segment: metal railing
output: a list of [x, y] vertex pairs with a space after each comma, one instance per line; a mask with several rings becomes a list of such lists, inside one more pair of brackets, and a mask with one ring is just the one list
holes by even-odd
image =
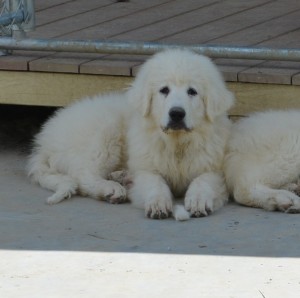
[[124, 54], [134, 54], [143, 55], [152, 54], [158, 51], [170, 48], [186, 48], [213, 58], [251, 59], [262, 60], [300, 61], [300, 49], [288, 49], [278, 48], [274, 49], [270, 48], [254, 47], [249, 47], [200, 45], [164, 44], [166, 43], [144, 42], [124, 42], [108, 41], [62, 40], [32, 39], [24, 39], [18, 40], [10, 38], [0, 38], [0, 49], [13, 50], [47, 51], [67, 52], [90, 53]]

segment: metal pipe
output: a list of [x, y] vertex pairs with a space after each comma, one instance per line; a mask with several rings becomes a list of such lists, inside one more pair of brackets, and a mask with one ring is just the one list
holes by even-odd
[[99, 40], [95, 41], [83, 40], [58, 40], [36, 39], [26, 39], [16, 40], [11, 38], [3, 37], [0, 40], [0, 49], [13, 50], [44, 51], [69, 52], [90, 53], [124, 54], [135, 54], [142, 55], [151, 54], [169, 48], [186, 48], [213, 58], [253, 59], [258, 60], [270, 60], [293, 61], [300, 61], [300, 49], [293, 49], [277, 48], [277, 49], [257, 47], [238, 47], [230, 46], [196, 45], [190, 45], [170, 44], [151, 42], [131, 42], [103, 41]]

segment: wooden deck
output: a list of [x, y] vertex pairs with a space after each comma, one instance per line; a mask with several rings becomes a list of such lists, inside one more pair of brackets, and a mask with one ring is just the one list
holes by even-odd
[[[36, 30], [28, 33], [28, 37], [37, 38], [80, 39], [100, 39], [124, 41], [152, 41], [184, 44], [205, 44], [251, 46], [263, 46], [275, 48], [300, 48], [300, 0], [294, 0], [183, 0], [131, 0], [124, 2], [112, 0], [36, 0]], [[97, 75], [121, 77], [130, 77], [134, 75], [136, 68], [144, 61], [145, 56], [56, 53], [14, 51], [13, 55], [0, 57], [0, 70], [54, 73]], [[249, 60], [215, 59], [215, 61], [222, 71], [226, 81], [242, 83], [263, 83], [294, 86], [300, 86], [300, 62], [265, 61]]]

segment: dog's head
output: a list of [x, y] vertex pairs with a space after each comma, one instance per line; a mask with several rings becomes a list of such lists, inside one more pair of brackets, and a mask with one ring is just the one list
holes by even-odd
[[228, 91], [219, 72], [211, 60], [205, 57], [186, 50], [181, 50], [175, 49], [161, 52], [155, 55], [144, 64], [140, 69], [136, 78], [128, 92], [130, 100], [143, 116], [155, 122], [164, 132], [183, 131], [189, 131], [200, 125], [204, 120], [212, 122], [218, 116], [226, 113], [232, 105], [234, 100], [232, 93]]

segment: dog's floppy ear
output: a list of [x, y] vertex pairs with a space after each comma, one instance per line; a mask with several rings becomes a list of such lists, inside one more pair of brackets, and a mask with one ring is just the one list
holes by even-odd
[[219, 115], [223, 114], [229, 110], [232, 106], [234, 102], [234, 98], [233, 94], [224, 86], [211, 86], [211, 87], [207, 89], [206, 95], [204, 97], [204, 102], [206, 109], [206, 115], [209, 120], [209, 121], [213, 121], [214, 118]]
[[147, 65], [147, 61], [145, 64], [141, 66], [135, 79], [128, 91], [129, 102], [139, 111], [141, 112], [144, 117], [148, 116], [150, 112], [152, 99], [152, 93], [150, 75], [151, 75], [149, 71]]
[[210, 70], [206, 74], [205, 83], [205, 87], [204, 102], [206, 110], [206, 115], [209, 121], [213, 121], [214, 118], [227, 112], [231, 108], [234, 103], [234, 95], [228, 90], [220, 73], [216, 66], [209, 60], [207, 61], [213, 66], [208, 68]]

